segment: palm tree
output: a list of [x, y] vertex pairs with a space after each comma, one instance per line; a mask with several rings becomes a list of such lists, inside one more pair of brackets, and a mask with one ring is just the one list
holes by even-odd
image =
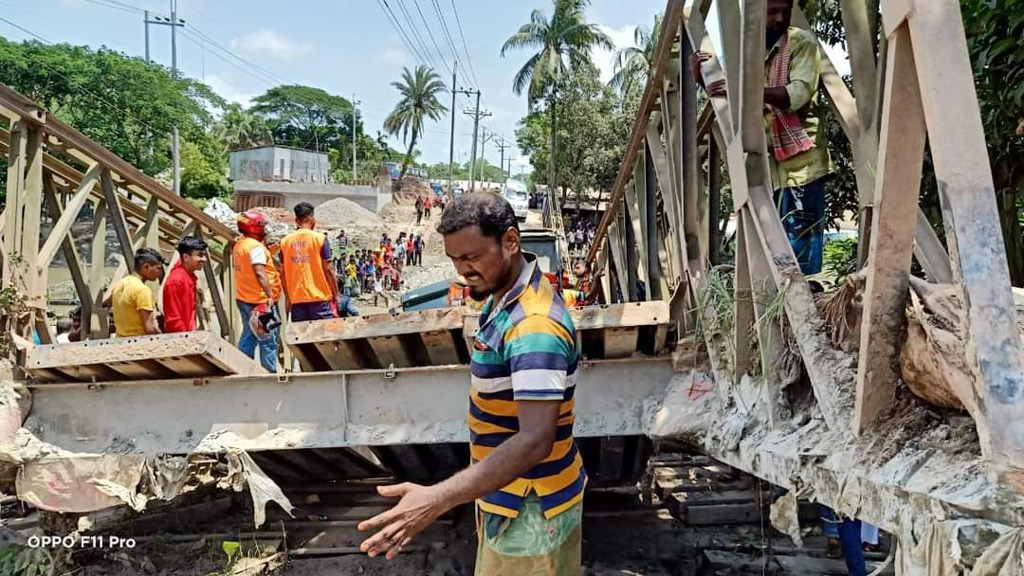
[[271, 131], [264, 120], [252, 112], [244, 110], [239, 104], [230, 104], [225, 110], [215, 129], [215, 135], [223, 144], [226, 152], [246, 148], [273, 144], [273, 137]]
[[628, 93], [636, 86], [645, 86], [648, 80], [660, 34], [662, 15], [656, 14], [653, 29], [642, 26], [637, 27], [634, 34], [635, 46], [625, 47], [616, 52], [615, 71], [610, 83], [624, 94]]
[[404, 69], [401, 82], [391, 83], [400, 93], [402, 97], [393, 110], [385, 120], [384, 127], [391, 136], [401, 134], [404, 141], [408, 142], [408, 150], [404, 158], [399, 180], [403, 178], [412, 159], [416, 143], [424, 128], [424, 124], [427, 119], [438, 121], [447, 109], [436, 96], [447, 89], [437, 72], [428, 66], [420, 65], [411, 73], [408, 68]]
[[503, 58], [508, 51], [525, 48], [538, 49], [514, 76], [513, 90], [518, 95], [528, 88], [528, 101], [530, 106], [546, 96], [550, 114], [551, 135], [548, 182], [552, 194], [556, 189], [556, 163], [555, 159], [557, 147], [556, 124], [557, 115], [556, 108], [559, 83], [569, 70], [591, 63], [590, 52], [595, 47], [613, 49], [612, 41], [597, 26], [586, 22], [584, 11], [590, 0], [554, 0], [554, 10], [550, 21], [542, 10], [537, 9], [532, 12], [529, 22], [520, 27], [518, 31], [506, 40], [501, 50]]

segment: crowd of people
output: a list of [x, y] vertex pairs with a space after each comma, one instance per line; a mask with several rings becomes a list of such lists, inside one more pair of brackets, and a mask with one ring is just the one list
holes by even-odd
[[596, 237], [596, 225], [590, 219], [574, 216], [570, 220], [569, 224], [566, 228], [566, 237], [569, 247], [570, 252], [588, 252]]
[[[385, 232], [373, 248], [356, 248], [343, 229], [333, 239], [316, 230], [315, 208], [305, 201], [294, 208], [296, 229], [277, 243], [267, 242], [268, 217], [256, 210], [238, 214], [237, 223], [241, 236], [235, 243], [231, 256], [235, 282], [235, 300], [243, 322], [238, 348], [250, 357], [259, 349], [259, 361], [266, 370], [277, 372], [278, 330], [282, 322], [277, 304], [283, 295], [286, 315], [294, 322], [360, 315], [353, 298], [373, 294], [373, 306], [391, 307], [390, 291], [400, 290], [404, 284], [402, 273], [407, 266], [422, 266], [425, 243], [422, 235], [404, 231], [393, 237]], [[198, 273], [209, 259], [209, 247], [201, 237], [185, 236], [177, 245], [177, 255], [157, 296], [147, 283], [159, 281], [164, 275], [167, 263], [159, 251], [145, 246], [136, 252], [131, 272], [113, 284], [103, 306], [111, 311], [109, 333], [117, 338], [198, 330]], [[57, 322], [57, 342], [82, 341], [82, 307]], [[443, 208], [445, 199], [420, 197], [417, 204], [417, 224], [435, 208]]]
[[393, 239], [385, 232], [378, 243], [373, 249], [352, 247], [345, 231], [340, 230], [335, 243], [336, 249], [333, 255], [333, 262], [337, 276], [341, 279], [342, 289], [346, 296], [354, 297], [370, 293], [374, 294], [374, 306], [381, 299], [389, 308], [390, 300], [387, 291], [399, 291], [405, 283], [402, 278], [403, 268], [410, 266], [422, 266], [422, 257], [425, 244], [421, 234], [401, 232]]

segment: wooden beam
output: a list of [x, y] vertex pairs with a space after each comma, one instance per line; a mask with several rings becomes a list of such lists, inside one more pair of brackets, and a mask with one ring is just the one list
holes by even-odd
[[[748, 272], [758, 340], [758, 348], [762, 374], [766, 388], [766, 402], [770, 428], [774, 428], [778, 418], [778, 405], [783, 391], [778, 371], [779, 363], [783, 356], [784, 345], [781, 327], [782, 317], [770, 318], [769, 313], [771, 305], [779, 295], [762, 245], [755, 234], [747, 233], [745, 237]], [[738, 216], [744, 219], [746, 230], [756, 230], [750, 210], [742, 210]]]
[[918, 201], [926, 137], [926, 129], [909, 30], [906, 26], [897, 29], [888, 44], [888, 63], [881, 123], [882, 129], [871, 236], [877, 240], [871, 244], [861, 327], [857, 385], [853, 426], [858, 435], [874, 424], [893, 403], [900, 374], [898, 363], [906, 317], [905, 310], [918, 210]]
[[959, 296], [965, 307], [962, 329], [967, 341], [968, 362], [976, 379], [976, 392], [983, 399], [989, 437], [985, 437], [985, 426], [978, 426], [984, 453], [997, 461], [1024, 469], [1024, 369], [1005, 249], [995, 199], [995, 192], [959, 4], [954, 0], [931, 0], [927, 2], [915, 2], [908, 21], [914, 46], [922, 100], [945, 223], [945, 230]]

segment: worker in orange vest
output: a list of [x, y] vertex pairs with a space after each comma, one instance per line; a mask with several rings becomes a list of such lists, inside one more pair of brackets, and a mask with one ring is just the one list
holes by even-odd
[[297, 230], [285, 236], [281, 242], [282, 264], [282, 280], [285, 294], [286, 312], [294, 322], [333, 318], [336, 316], [334, 307], [338, 290], [337, 279], [331, 261], [331, 249], [326, 235], [315, 231], [316, 222], [313, 205], [303, 202], [294, 207]]
[[267, 217], [257, 211], [249, 211], [239, 215], [237, 219], [238, 230], [244, 236], [235, 242], [232, 252], [232, 263], [236, 282], [235, 298], [242, 317], [242, 333], [239, 343], [240, 350], [251, 358], [258, 344], [260, 352], [259, 356], [261, 365], [270, 372], [276, 372], [278, 347], [277, 328], [281, 322], [273, 320], [277, 317], [277, 303], [280, 293], [280, 283], [277, 269], [270, 251], [265, 244]]

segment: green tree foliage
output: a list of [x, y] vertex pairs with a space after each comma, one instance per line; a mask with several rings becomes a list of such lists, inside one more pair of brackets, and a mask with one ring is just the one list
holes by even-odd
[[35, 41], [18, 43], [0, 39], [0, 78], [7, 85], [34, 100], [69, 124], [150, 175], [154, 175], [170, 167], [170, 135], [172, 127], [177, 125], [182, 139], [195, 141], [203, 136], [213, 121], [212, 111], [223, 106], [223, 100], [202, 83], [186, 77], [173, 78], [168, 69], [104, 48], [98, 50], [65, 44], [45, 45]]
[[[547, 108], [550, 116], [549, 125], [557, 125], [558, 95], [562, 80], [568, 72], [591, 64], [591, 50], [596, 47], [614, 49], [611, 40], [593, 24], [587, 23], [584, 11], [590, 0], [554, 0], [554, 8], [550, 19], [539, 9], [533, 11], [529, 22], [521, 26], [517, 32], [507, 39], [500, 52], [503, 57], [511, 50], [529, 49], [537, 50], [514, 76], [513, 89], [518, 96], [526, 90], [531, 108], [543, 98], [547, 97]], [[554, 188], [557, 184], [557, 152], [551, 152], [549, 156], [548, 183]], [[557, 150], [558, 130], [550, 131], [550, 151]]]
[[233, 190], [225, 175], [226, 165], [223, 155], [218, 152], [219, 142], [211, 135], [202, 139], [201, 143], [186, 141], [182, 143], [180, 156], [181, 160], [181, 188], [183, 197], [199, 199], [224, 198], [231, 196]]
[[[263, 118], [270, 127], [275, 143], [299, 148], [322, 151], [333, 148], [350, 154], [352, 137], [351, 130], [353, 107], [350, 101], [342, 97], [330, 94], [319, 88], [297, 85], [276, 86], [255, 99], [251, 112]], [[357, 135], [360, 130], [357, 115]]]
[[650, 70], [654, 62], [656, 48], [659, 41], [662, 18], [662, 14], [655, 15], [653, 28], [642, 26], [637, 27], [634, 34], [635, 45], [622, 48], [616, 54], [614, 73], [610, 83], [624, 93], [636, 91], [643, 91], [647, 83]]
[[[559, 180], [576, 193], [597, 192], [611, 188], [617, 175], [629, 136], [635, 112], [635, 105], [624, 105], [623, 99], [616, 90], [600, 81], [598, 69], [588, 63], [570, 71], [563, 81], [558, 103], [564, 112], [557, 117], [558, 140], [563, 143], [557, 150], [557, 162], [563, 175]], [[547, 181], [546, 171], [550, 165], [550, 115], [545, 107], [536, 107], [520, 122], [516, 134], [519, 145], [523, 152], [530, 155], [536, 179]]]
[[252, 112], [244, 109], [239, 104], [228, 104], [214, 129], [214, 135], [223, 145], [225, 152], [260, 146], [270, 145], [274, 143], [273, 136], [269, 127], [263, 118]]
[[961, 0], [961, 5], [992, 169], [997, 201], [1012, 279], [1015, 285], [1024, 285], [1024, 176], [1024, 134], [1019, 127], [1024, 126], [1024, 15], [1024, 4], [1018, 0]]
[[401, 81], [392, 82], [392, 86], [399, 91], [401, 98], [384, 122], [384, 128], [391, 135], [402, 135], [403, 141], [408, 142], [408, 149], [403, 160], [400, 178], [404, 176], [413, 157], [415, 145], [425, 126], [427, 120], [438, 121], [447, 110], [437, 97], [447, 89], [437, 72], [428, 66], [421, 65], [411, 72], [408, 68], [404, 69]]

